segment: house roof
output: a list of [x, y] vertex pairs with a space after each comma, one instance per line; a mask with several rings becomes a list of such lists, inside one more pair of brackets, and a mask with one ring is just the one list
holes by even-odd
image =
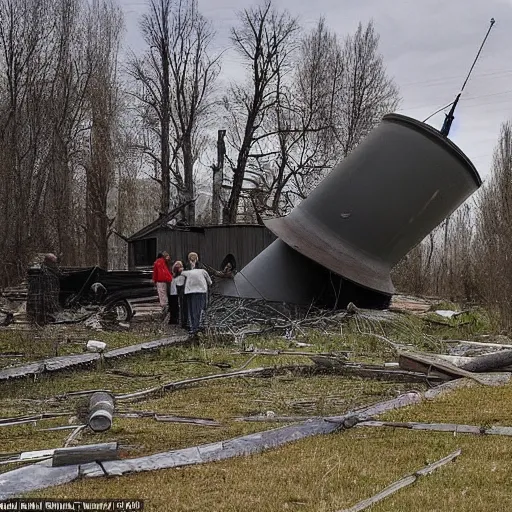
[[128, 242], [145, 237], [156, 229], [167, 226], [168, 221], [169, 223], [183, 208], [196, 201], [194, 199], [183, 203], [166, 214], [161, 216], [157, 219], [144, 227], [129, 237], [125, 240]]
[[191, 226], [171, 226], [167, 225], [167, 222], [161, 222], [157, 223], [155, 221], [130, 237], [127, 241], [132, 242], [144, 238], [153, 233], [162, 229], [183, 232], [203, 232], [207, 230], [221, 228], [255, 228], [266, 229], [264, 225], [244, 223], [232, 224], [199, 225]]

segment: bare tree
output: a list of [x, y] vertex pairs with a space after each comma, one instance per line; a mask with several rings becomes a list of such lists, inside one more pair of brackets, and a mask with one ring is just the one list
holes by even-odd
[[[147, 53], [141, 58], [134, 57], [130, 63], [129, 70], [136, 82], [137, 90], [132, 92], [138, 101], [140, 114], [146, 131], [142, 145], [143, 152], [150, 157], [154, 166], [160, 168], [153, 178], [161, 186], [160, 209], [161, 214], [165, 214], [169, 210], [170, 200], [170, 175], [171, 171], [170, 140], [171, 116], [170, 53], [170, 30], [171, 0], [149, 0], [149, 13], [143, 16], [141, 22], [142, 35], [148, 47]], [[152, 146], [152, 140], [155, 136], [158, 141], [159, 154], [156, 154]]]
[[303, 199], [324, 174], [336, 161], [338, 154], [335, 147], [335, 112], [333, 107], [341, 86], [343, 69], [340, 49], [335, 35], [327, 29], [324, 19], [320, 19], [316, 28], [302, 38], [296, 57], [296, 71], [288, 78], [278, 71], [276, 94], [277, 102], [268, 117], [268, 131], [277, 135], [272, 139], [266, 139], [266, 149], [260, 148], [260, 155], [254, 154], [252, 165], [259, 168], [259, 183], [252, 195], [255, 200], [255, 205], [260, 215], [281, 215], [288, 212], [299, 200]]
[[90, 68], [86, 58], [84, 25], [80, 0], [65, 0], [56, 3], [56, 48], [55, 74], [49, 86], [49, 101], [47, 107], [49, 115], [50, 141], [47, 166], [51, 174], [51, 186], [48, 191], [48, 202], [51, 206], [46, 214], [49, 226], [55, 226], [55, 240], [54, 247], [57, 253], [61, 255], [64, 263], [77, 263], [80, 258], [78, 239], [82, 235], [76, 231], [76, 225], [80, 226], [73, 207], [74, 166], [78, 150], [78, 144], [84, 123], [86, 93], [90, 77]]
[[104, 268], [108, 268], [108, 239], [111, 233], [112, 220], [108, 215], [108, 194], [115, 176], [115, 160], [113, 140], [118, 113], [118, 103], [117, 62], [122, 24], [122, 16], [119, 8], [108, 0], [93, 0], [88, 16], [88, 37], [87, 56], [92, 71], [87, 92], [90, 125], [87, 157], [84, 163], [87, 181], [86, 212], [86, 235], [89, 259], [89, 264], [98, 264]]
[[[142, 22], [143, 35], [149, 49], [144, 58], [132, 59], [130, 73], [140, 85], [140, 91], [135, 93], [149, 135], [142, 143], [143, 150], [159, 168], [159, 176], [155, 178], [162, 187], [161, 212], [168, 212], [171, 196], [170, 185], [175, 186], [178, 201], [188, 201], [194, 197], [194, 166], [199, 148], [197, 142], [206, 123], [212, 102], [213, 86], [220, 70], [218, 57], [212, 57], [209, 49], [214, 33], [209, 22], [199, 13], [196, 0], [185, 0], [174, 3], [170, 0], [149, 0], [150, 13], [144, 16]], [[194, 224], [195, 216], [194, 206], [191, 202], [186, 215], [188, 223]], [[159, 155], [155, 154], [151, 141], [151, 135], [156, 136]]]
[[397, 107], [398, 101], [397, 88], [386, 73], [382, 57], [378, 52], [378, 38], [370, 22], [364, 31], [361, 25], [353, 36], [348, 36], [342, 45], [338, 39], [326, 26], [324, 19], [320, 19], [315, 29], [303, 37], [295, 58], [296, 64], [294, 73], [287, 73], [281, 66], [276, 66], [274, 102], [260, 125], [266, 136], [257, 137], [247, 165], [246, 181], [252, 184], [249, 194], [259, 215], [281, 215], [286, 213], [305, 197], [335, 163], [345, 157], [380, 120], [382, 115]]
[[50, 99], [49, 85], [54, 82], [58, 55], [58, 23], [55, 16], [55, 4], [50, 0], [1, 0], [0, 5], [0, 70], [2, 77], [0, 84], [0, 131], [2, 190], [2, 240], [0, 248], [5, 264], [10, 265], [7, 274], [21, 276], [32, 249], [38, 243], [49, 244], [53, 241], [49, 230], [41, 220], [45, 218], [48, 197], [51, 186], [48, 164], [48, 149], [51, 144], [51, 134], [46, 130], [51, 120], [50, 113], [53, 106]]
[[475, 238], [475, 261], [477, 285], [481, 295], [488, 306], [499, 314], [502, 325], [509, 331], [512, 327], [512, 316], [510, 308], [510, 303], [512, 299], [512, 260], [511, 255], [512, 246], [512, 122], [506, 122], [502, 126], [499, 140], [494, 155], [491, 177], [480, 191], [477, 214], [477, 226]]
[[338, 98], [337, 112], [339, 123], [337, 130], [337, 138], [344, 156], [348, 155], [353, 148], [379, 123], [383, 115], [396, 109], [399, 102], [399, 93], [394, 81], [387, 75], [382, 55], [378, 51], [379, 38], [371, 21], [363, 28], [361, 22], [355, 34], [347, 37], [343, 46], [343, 59], [344, 83]]
[[224, 222], [235, 223], [237, 219], [237, 214], [251, 152], [258, 143], [273, 134], [265, 131], [262, 127], [266, 117], [279, 101], [278, 97], [279, 83], [286, 68], [292, 64], [290, 58], [296, 46], [295, 36], [298, 30], [297, 20], [286, 12], [279, 12], [273, 8], [272, 3], [268, 0], [261, 6], [245, 10], [239, 14], [239, 26], [232, 29], [232, 40], [236, 49], [250, 69], [250, 81], [247, 86], [233, 85], [230, 96], [225, 98], [224, 102], [231, 122], [230, 144], [236, 151], [236, 161], [231, 163], [232, 183], [229, 199], [224, 211]]

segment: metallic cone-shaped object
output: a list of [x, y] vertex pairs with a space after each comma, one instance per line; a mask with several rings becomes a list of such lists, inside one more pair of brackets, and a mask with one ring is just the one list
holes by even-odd
[[395, 291], [390, 277], [391, 269], [413, 248], [481, 186], [481, 180], [474, 166], [458, 147], [432, 127], [411, 118], [396, 114], [385, 115], [380, 124], [286, 217], [266, 221], [265, 225], [279, 238], [238, 273], [231, 282], [224, 282], [219, 290], [223, 295], [263, 299], [275, 302], [310, 303], [331, 288], [331, 297], [338, 297], [340, 290], [356, 296], [358, 286], [374, 294], [390, 297]]

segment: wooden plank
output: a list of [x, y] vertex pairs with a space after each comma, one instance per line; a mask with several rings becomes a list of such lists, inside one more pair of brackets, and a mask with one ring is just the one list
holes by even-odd
[[38, 429], [38, 431], [54, 431], [67, 430], [76, 429], [80, 427], [82, 428], [86, 426], [87, 425], [63, 425], [65, 426], [54, 427], [42, 429]]
[[222, 426], [222, 424], [212, 419], [208, 418], [181, 417], [177, 416], [160, 416], [155, 414], [154, 419], [159, 422], [164, 422], [179, 423], [200, 425], [203, 426], [218, 427]]
[[498, 370], [503, 368], [512, 364], [512, 350], [505, 350], [471, 358], [470, 362], [464, 364], [460, 367], [466, 371], [475, 372], [484, 372], [492, 370]]
[[357, 427], [382, 427], [403, 428], [413, 430], [435, 431], [442, 432], [466, 433], [479, 435], [485, 433], [481, 427], [470, 425], [451, 424], [439, 423], [432, 423], [400, 422], [372, 421], [367, 421], [356, 424]]
[[428, 378], [433, 377], [440, 380], [445, 381], [453, 380], [454, 376], [450, 374], [442, 372], [432, 368], [432, 364], [423, 361], [419, 361], [414, 358], [409, 357], [409, 355], [405, 353], [401, 353], [399, 356], [399, 367], [406, 371], [410, 371], [416, 373], [423, 373]]
[[512, 345], [510, 344], [504, 344], [488, 342], [481, 342], [461, 340], [443, 340], [444, 343], [455, 343], [464, 344], [482, 347], [494, 347], [501, 348], [512, 349]]
[[110, 442], [112, 443], [107, 443], [64, 448], [56, 449], [53, 454], [52, 465], [54, 467], [69, 465], [84, 464], [92, 462], [98, 462], [115, 460], [119, 458], [118, 447], [118, 442]]
[[162, 385], [132, 393], [115, 396], [116, 401], [130, 400], [142, 398], [164, 390], [176, 389], [197, 383], [227, 378], [249, 377], [253, 377], [269, 375], [275, 372], [275, 368], [269, 368], [261, 367], [252, 369], [232, 372], [215, 374], [197, 378], [187, 379], [181, 381], [171, 382]]
[[512, 427], [502, 426], [495, 426], [488, 428], [473, 425], [438, 423], [399, 422], [375, 421], [365, 421], [357, 424], [356, 427], [383, 427], [402, 428], [416, 430], [446, 432], [461, 433], [479, 435], [491, 435], [512, 436]]
[[0, 381], [16, 378], [20, 378], [32, 376], [45, 372], [57, 372], [72, 368], [77, 368], [100, 361], [102, 357], [106, 359], [114, 359], [134, 355], [146, 351], [156, 350], [163, 347], [177, 345], [186, 341], [189, 337], [184, 335], [182, 336], [175, 336], [112, 350], [105, 352], [101, 355], [97, 353], [76, 354], [68, 356], [60, 356], [46, 359], [25, 365], [8, 368], [0, 370]]
[[483, 385], [488, 385], [487, 381], [475, 373], [462, 369], [458, 368], [446, 361], [436, 359], [434, 355], [429, 354], [406, 352], [401, 352], [399, 355], [399, 364], [401, 368], [410, 369], [409, 364], [412, 362], [421, 363], [422, 365], [426, 365], [427, 369], [426, 373], [428, 374], [430, 366], [442, 375], [446, 375], [452, 378], [465, 377], [469, 378]]
[[[345, 362], [336, 358], [321, 356], [311, 356], [310, 359], [317, 365], [344, 375], [353, 375], [365, 378], [371, 378], [383, 380], [388, 380], [400, 382], [425, 382], [426, 378], [425, 372], [385, 368], [379, 367], [375, 365], [370, 365], [350, 363]], [[436, 375], [429, 375], [429, 378], [436, 380], [445, 380]], [[423, 364], [420, 368], [424, 368]]]
[[16, 417], [4, 418], [0, 418], [0, 427], [11, 426], [26, 424], [31, 423], [35, 423], [40, 420], [46, 419], [50, 419], [64, 416], [68, 416], [72, 413], [43, 413], [37, 415]]
[[287, 355], [292, 356], [303, 356], [307, 357], [312, 356], [322, 356], [335, 358], [339, 358], [341, 354], [348, 354], [348, 351], [322, 353], [302, 351], [282, 350], [249, 350], [245, 351], [239, 351], [234, 353], [239, 354], [250, 355], [273, 356]]
[[401, 489], [415, 482], [420, 477], [431, 473], [440, 467], [452, 461], [461, 454], [461, 450], [459, 449], [430, 465], [420, 469], [411, 475], [409, 475], [393, 483], [382, 491], [378, 493], [370, 498], [366, 499], [347, 509], [343, 509], [341, 512], [359, 512], [370, 507]]
[[240, 417], [234, 418], [235, 421], [242, 422], [272, 422], [293, 423], [303, 421], [313, 420], [321, 418], [318, 416], [274, 416], [256, 416]]

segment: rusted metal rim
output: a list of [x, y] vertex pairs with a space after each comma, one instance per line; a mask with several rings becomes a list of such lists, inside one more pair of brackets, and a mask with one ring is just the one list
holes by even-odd
[[[394, 294], [395, 290], [391, 280], [389, 265], [368, 254], [362, 254], [360, 250], [354, 248], [335, 233], [327, 229], [304, 211], [301, 211], [301, 216], [277, 218], [264, 221], [266, 227], [291, 248], [342, 277], [364, 287], [390, 295]], [[363, 274], [364, 282], [360, 281]]]
[[434, 128], [413, 118], [399, 114], [394, 113], [383, 116], [383, 121], [394, 122], [400, 124], [404, 124], [419, 131], [424, 135], [443, 146], [461, 161], [473, 177], [478, 188], [482, 185], [482, 180], [477, 170], [473, 164], [469, 159], [456, 144], [446, 137], [442, 136], [440, 132]]

